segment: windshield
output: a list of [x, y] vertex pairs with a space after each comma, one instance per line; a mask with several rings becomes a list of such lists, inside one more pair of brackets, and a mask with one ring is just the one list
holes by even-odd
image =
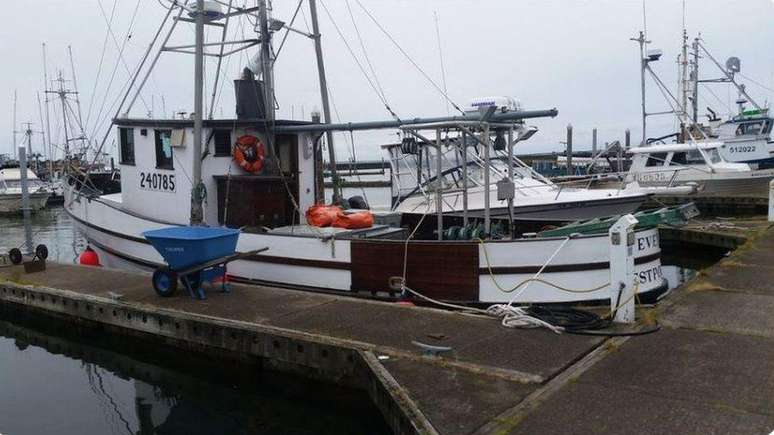
[[720, 163], [724, 160], [722, 160], [718, 151], [716, 148], [711, 148], [713, 149], [709, 149], [705, 150], [706, 153], [710, 162], [714, 164]]

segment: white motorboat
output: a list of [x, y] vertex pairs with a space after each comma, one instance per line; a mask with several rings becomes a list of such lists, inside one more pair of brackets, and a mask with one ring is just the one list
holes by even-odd
[[[384, 224], [378, 212], [374, 226], [359, 229], [321, 228], [300, 224], [309, 208], [322, 200], [322, 138], [326, 132], [397, 128], [423, 129], [423, 123], [437, 123], [446, 129], [472, 131], [484, 138], [489, 124], [513, 128], [523, 119], [556, 115], [556, 110], [536, 111], [515, 110], [504, 113], [466, 116], [335, 124], [275, 119], [274, 110], [271, 34], [265, 1], [259, 1], [260, 54], [236, 82], [237, 119], [202, 120], [202, 99], [197, 100], [194, 119], [154, 119], [117, 116], [121, 193], [105, 194], [67, 184], [64, 206], [107, 266], [153, 269], [163, 266], [163, 258], [142, 235], [147, 231], [171, 226], [204, 225], [242, 228], [237, 249], [243, 253], [268, 247], [267, 251], [229, 263], [228, 274], [233, 281], [346, 294], [362, 292], [385, 295], [396, 290], [388, 284], [392, 277], [405, 277], [405, 285], [435, 299], [472, 303], [515, 302], [574, 302], [584, 300], [608, 300], [619, 288], [610, 284], [610, 239], [607, 234], [495, 239], [481, 235], [482, 240], [444, 240], [441, 230], [424, 239], [408, 237], [412, 229]], [[657, 296], [667, 288], [661, 273], [659, 237], [657, 228], [637, 228], [631, 241], [635, 265], [631, 278], [642, 298]], [[220, 2], [203, 2], [206, 14], [173, 2], [170, 12], [191, 15], [193, 21], [217, 21], [227, 13], [232, 21], [252, 11], [234, 7], [221, 12]], [[202, 95], [201, 69], [197, 69], [193, 95]], [[443, 231], [445, 215], [440, 213], [431, 218]], [[204, 43], [203, 24], [196, 32], [197, 43]], [[117, 114], [130, 113], [131, 106], [118, 108]], [[317, 17], [311, 8], [312, 27], [317, 28]], [[201, 65], [203, 56], [196, 56], [196, 64]], [[265, 80], [254, 80], [258, 71]], [[323, 102], [327, 101], [323, 84]]]
[[[21, 172], [19, 168], [5, 168], [0, 170], [0, 213], [7, 214], [22, 213], [22, 201]], [[27, 170], [27, 180], [28, 186], [30, 211], [34, 212], [44, 208], [51, 193], [46, 184], [41, 181], [32, 170]]]
[[748, 164], [727, 162], [719, 151], [725, 144], [717, 143], [696, 142], [698, 143], [658, 145], [629, 149], [632, 156], [632, 164], [626, 177], [626, 182], [635, 182], [642, 186], [655, 188], [653, 192], [678, 186], [694, 185], [698, 196], [757, 197], [769, 197], [769, 183], [774, 177], [774, 169], [754, 169]]
[[[633, 185], [629, 186], [593, 189], [554, 183], [514, 157], [513, 179], [514, 195], [512, 203], [512, 217], [514, 221], [566, 222], [635, 212], [647, 199], [649, 194]], [[488, 192], [492, 218], [509, 218], [509, 200], [498, 196], [498, 183], [491, 183], [488, 189], [483, 188], [486, 168], [482, 159], [474, 155], [469, 149], [467, 174], [463, 174], [464, 167], [446, 163], [451, 168], [442, 170], [442, 181], [445, 187], [442, 196], [442, 212], [451, 216], [462, 216], [467, 207], [467, 217], [480, 219], [484, 217], [485, 197]], [[437, 182], [436, 171], [432, 168], [424, 168], [419, 156], [402, 154], [399, 146], [389, 146], [389, 150], [393, 169], [395, 197], [397, 203], [394, 209], [398, 212], [409, 214], [437, 213], [434, 203], [428, 206], [427, 195], [432, 196]], [[497, 160], [489, 160], [490, 176], [498, 181], [508, 179], [507, 156], [498, 156]], [[470, 187], [464, 189], [463, 182], [464, 175]], [[450, 159], [448, 150], [443, 158], [447, 163]], [[417, 178], [424, 180], [417, 184]], [[456, 161], [462, 160], [457, 156]]]

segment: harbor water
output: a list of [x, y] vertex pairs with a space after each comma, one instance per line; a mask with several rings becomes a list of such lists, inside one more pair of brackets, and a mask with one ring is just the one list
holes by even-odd
[[[258, 360], [255, 364], [213, 361], [171, 349], [83, 329], [79, 330], [49, 318], [32, 317], [0, 306], [0, 434], [4, 435], [157, 434], [317, 434], [370, 434], [389, 433], [386, 423], [365, 392], [340, 388], [302, 378], [262, 369]], [[32, 219], [34, 244], [46, 243], [52, 260], [74, 263], [87, 244], [61, 207], [52, 207], [35, 214]], [[1, 216], [0, 224], [0, 253], [24, 244], [24, 227], [21, 217]]]

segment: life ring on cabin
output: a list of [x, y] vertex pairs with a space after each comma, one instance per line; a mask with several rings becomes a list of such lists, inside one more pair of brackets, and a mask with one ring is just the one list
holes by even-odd
[[264, 144], [256, 137], [251, 135], [243, 135], [237, 139], [234, 151], [234, 157], [236, 161], [243, 170], [252, 173], [259, 172], [262, 170], [266, 152]]

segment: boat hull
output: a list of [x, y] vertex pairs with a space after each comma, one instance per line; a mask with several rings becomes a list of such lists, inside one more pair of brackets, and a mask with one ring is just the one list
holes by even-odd
[[[319, 291], [345, 293], [388, 294], [388, 278], [402, 275], [405, 260], [408, 286], [432, 298], [465, 303], [493, 303], [513, 301], [519, 303], [566, 303], [610, 300], [609, 244], [607, 235], [584, 236], [567, 240], [563, 238], [476, 242], [464, 241], [459, 242], [413, 241], [408, 244], [407, 255], [405, 242], [396, 240], [323, 238], [292, 235], [243, 233], [240, 237], [237, 249], [242, 252], [269, 247], [265, 253], [228, 264], [228, 274], [236, 281]], [[120, 211], [120, 205], [81, 197], [75, 200], [66, 199], [66, 208], [106, 266], [147, 270], [163, 265], [163, 259], [141, 235], [143, 231], [167, 227], [168, 223], [157, 222]], [[665, 289], [661, 269], [658, 229], [637, 231], [635, 245], [635, 279], [638, 291], [643, 297]], [[544, 265], [538, 281], [531, 280]]]
[[665, 187], [670, 185], [677, 185], [689, 182], [697, 183], [697, 196], [738, 197], [742, 196], [747, 197], [769, 198], [769, 184], [774, 177], [774, 168], [765, 170], [755, 170], [747, 172], [710, 173], [691, 170], [681, 171], [677, 177], [672, 178], [672, 172], [647, 172], [637, 175], [636, 179], [641, 186], [654, 187]]
[[[18, 214], [22, 213], [22, 194], [0, 194], [0, 214]], [[45, 207], [50, 194], [47, 192], [37, 192], [35, 193], [30, 193], [29, 198], [30, 210], [33, 212], [39, 211]]]

